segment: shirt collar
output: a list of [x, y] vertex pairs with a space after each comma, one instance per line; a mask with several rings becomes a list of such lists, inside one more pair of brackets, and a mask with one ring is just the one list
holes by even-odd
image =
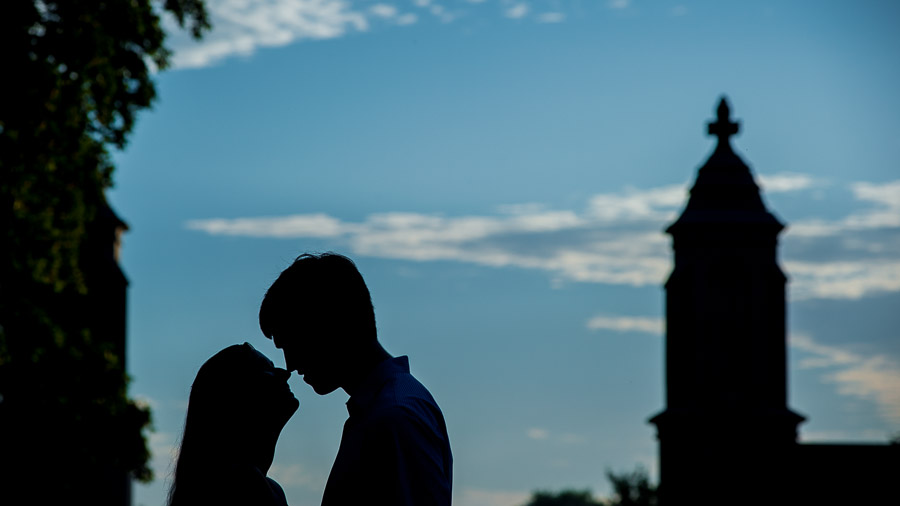
[[390, 380], [404, 374], [409, 374], [408, 356], [400, 356], [380, 362], [361, 384], [358, 390], [346, 403], [349, 415], [353, 416], [361, 414], [368, 410], [385, 384]]

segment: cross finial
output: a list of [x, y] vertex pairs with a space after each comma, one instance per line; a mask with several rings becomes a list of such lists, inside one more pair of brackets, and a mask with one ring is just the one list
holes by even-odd
[[729, 117], [730, 111], [726, 98], [723, 95], [717, 109], [717, 118], [716, 122], [708, 123], [708, 134], [717, 136], [720, 142], [723, 141], [727, 142], [730, 136], [739, 132], [739, 122], [731, 122]]

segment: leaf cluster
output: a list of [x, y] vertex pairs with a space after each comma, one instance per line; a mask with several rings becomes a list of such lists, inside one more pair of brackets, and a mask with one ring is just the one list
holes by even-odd
[[110, 185], [113, 168], [107, 147], [122, 148], [134, 126], [137, 112], [150, 106], [157, 94], [151, 71], [168, 67], [171, 52], [165, 47], [160, 10], [171, 12], [176, 20], [197, 36], [210, 27], [202, 0], [167, 0], [158, 3], [147, 0], [12, 0], [5, 3], [0, 21], [0, 68], [4, 77], [0, 93], [0, 223], [5, 233], [0, 243], [4, 271], [0, 283], [4, 283], [7, 275], [21, 275], [60, 291], [72, 283], [76, 289], [84, 289], [77, 264], [79, 244], [102, 199], [102, 190]]
[[124, 148], [139, 112], [151, 105], [156, 96], [154, 73], [167, 67], [172, 53], [166, 48], [162, 16], [167, 15], [197, 38], [211, 27], [203, 0], [8, 0], [0, 12], [0, 181], [0, 448], [0, 470], [6, 491], [12, 483], [23, 489], [36, 485], [29, 476], [42, 476], [36, 470], [51, 466], [56, 494], [78, 503], [79, 491], [89, 495], [106, 474], [128, 473], [141, 480], [150, 480], [149, 454], [143, 432], [150, 424], [150, 410], [128, 397], [123, 342], [116, 342], [105, 329], [108, 320], [125, 309], [97, 307], [112, 276], [122, 276], [112, 258], [113, 231], [103, 191], [111, 185], [113, 166], [108, 150]]

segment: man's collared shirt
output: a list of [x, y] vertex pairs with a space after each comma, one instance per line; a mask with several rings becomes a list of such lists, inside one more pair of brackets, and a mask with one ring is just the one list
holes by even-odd
[[349, 417], [344, 426], [341, 444], [325, 489], [322, 506], [364, 505], [451, 505], [452, 459], [448, 436], [442, 412], [426, 388], [409, 373], [408, 357], [402, 356], [382, 361], [347, 403]]

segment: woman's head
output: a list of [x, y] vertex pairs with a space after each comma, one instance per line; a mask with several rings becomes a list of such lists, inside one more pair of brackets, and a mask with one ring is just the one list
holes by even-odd
[[226, 347], [217, 353], [203, 364], [198, 373], [191, 390], [188, 409], [188, 420], [192, 417], [204, 420], [207, 431], [272, 430], [279, 431], [300, 405], [293, 395], [287, 383], [290, 374], [285, 369], [276, 368], [272, 362], [248, 343]]
[[207, 483], [214, 481], [227, 466], [254, 466], [265, 474], [271, 464], [276, 441], [281, 430], [300, 405], [286, 382], [290, 374], [283, 369], [276, 368], [271, 361], [247, 343], [227, 347], [217, 353], [202, 365], [191, 388], [184, 430], [169, 501], [171, 505], [182, 504]]

